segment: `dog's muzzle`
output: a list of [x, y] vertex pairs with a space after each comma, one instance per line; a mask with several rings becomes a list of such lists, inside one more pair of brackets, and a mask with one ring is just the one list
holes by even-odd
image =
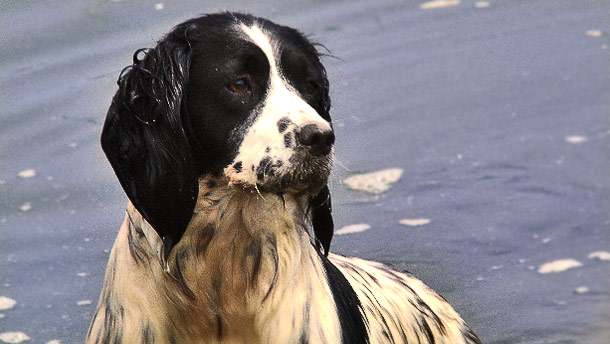
[[[335, 135], [330, 126], [310, 122], [300, 126], [292, 123], [278, 132], [271, 131], [271, 135], [260, 135], [257, 141], [251, 144], [242, 143], [241, 153], [232, 165], [228, 166], [224, 171], [230, 183], [244, 187], [253, 187], [260, 191], [279, 192], [316, 192], [326, 184], [331, 170], [333, 157], [333, 147], [335, 140]], [[267, 139], [274, 135], [279, 138], [279, 142]], [[275, 144], [261, 144], [266, 141], [271, 142], [278, 142]]]

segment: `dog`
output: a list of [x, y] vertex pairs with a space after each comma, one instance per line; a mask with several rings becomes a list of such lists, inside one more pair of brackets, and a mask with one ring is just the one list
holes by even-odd
[[335, 139], [330, 116], [329, 82], [317, 47], [297, 30], [246, 14], [224, 12], [191, 19], [174, 27], [154, 48], [137, 50], [132, 63], [120, 73], [117, 90], [106, 117], [101, 139], [102, 147], [129, 200], [126, 215], [110, 255], [101, 296], [87, 335], [86, 343], [481, 343], [447, 301], [409, 273], [397, 271], [388, 265], [329, 253], [333, 229], [328, 183]]

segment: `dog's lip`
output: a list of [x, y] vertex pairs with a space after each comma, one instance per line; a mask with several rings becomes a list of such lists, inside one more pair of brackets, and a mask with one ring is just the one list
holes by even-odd
[[[284, 193], [299, 193], [316, 192], [327, 183], [330, 174], [332, 157], [330, 153], [323, 157], [314, 157], [307, 154], [311, 158], [296, 162], [291, 160], [292, 164], [297, 166], [292, 173], [278, 173], [277, 171], [272, 175], [267, 175], [264, 180], [260, 181], [254, 173], [241, 173], [237, 171], [234, 164], [229, 165], [223, 172], [229, 186], [237, 186], [244, 189], [251, 188], [261, 192]], [[311, 171], [309, 174], [304, 171]]]
[[308, 180], [286, 182], [285, 179], [289, 179], [289, 177], [284, 176], [265, 182], [257, 182], [253, 183], [242, 179], [234, 179], [228, 178], [227, 183], [230, 186], [237, 186], [243, 189], [253, 189], [259, 192], [267, 192], [279, 194], [285, 193], [288, 194], [311, 193], [317, 193], [327, 182], [328, 177], [324, 177], [322, 176], [309, 178]]
[[327, 156], [332, 155], [334, 151], [334, 144], [325, 147], [317, 148], [309, 146], [305, 146], [300, 144], [294, 147], [296, 153], [297, 151], [300, 155], [309, 156], [312, 158], [323, 158]]

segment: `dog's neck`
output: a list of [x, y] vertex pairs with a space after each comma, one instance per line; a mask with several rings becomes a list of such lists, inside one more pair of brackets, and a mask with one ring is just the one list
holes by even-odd
[[[292, 342], [293, 336], [308, 332], [305, 328], [321, 322], [310, 318], [334, 314], [332, 296], [325, 281], [325, 275], [318, 252], [311, 243], [311, 227], [307, 195], [261, 193], [257, 191], [229, 185], [221, 180], [206, 178], [200, 180], [199, 198], [191, 221], [182, 239], [172, 250], [166, 262], [167, 279], [166, 290], [156, 291], [163, 297], [169, 297], [176, 308], [169, 313], [195, 325], [190, 330], [202, 336], [216, 335], [220, 338], [235, 338], [254, 335], [263, 341], [284, 336], [287, 342]], [[133, 231], [144, 234], [138, 237], [149, 242], [158, 259], [161, 255], [160, 239], [134, 208], [130, 206], [129, 213]], [[316, 328], [322, 342], [328, 342], [333, 334]], [[287, 317], [292, 319], [295, 328], [284, 329]], [[176, 290], [180, 290], [182, 295], [176, 295]]]

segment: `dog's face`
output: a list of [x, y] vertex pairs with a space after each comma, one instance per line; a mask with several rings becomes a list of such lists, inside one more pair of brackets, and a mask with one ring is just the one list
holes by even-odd
[[134, 54], [134, 63], [120, 74], [119, 87], [108, 113], [102, 136], [102, 146], [131, 202], [157, 231], [166, 243], [166, 254], [180, 238], [190, 220], [197, 196], [198, 178], [204, 175], [224, 176], [232, 184], [261, 191], [310, 194], [314, 210], [324, 203], [329, 215], [322, 215], [332, 227], [326, 182], [330, 171], [334, 138], [329, 112], [330, 104], [327, 77], [315, 47], [296, 30], [248, 15], [224, 13], [192, 19], [177, 26], [152, 49], [140, 50]]
[[261, 190], [280, 192], [318, 190], [324, 185], [330, 171], [331, 151], [334, 137], [328, 112], [328, 84], [324, 70], [313, 47], [293, 30], [266, 22], [256, 21], [248, 22], [238, 21], [216, 28], [222, 35], [208, 35], [213, 30], [207, 29], [204, 36], [190, 39], [193, 49], [188, 87], [186, 93], [188, 101], [187, 105], [195, 157], [200, 173], [220, 173], [229, 177], [231, 183], [247, 186], [256, 186]]

